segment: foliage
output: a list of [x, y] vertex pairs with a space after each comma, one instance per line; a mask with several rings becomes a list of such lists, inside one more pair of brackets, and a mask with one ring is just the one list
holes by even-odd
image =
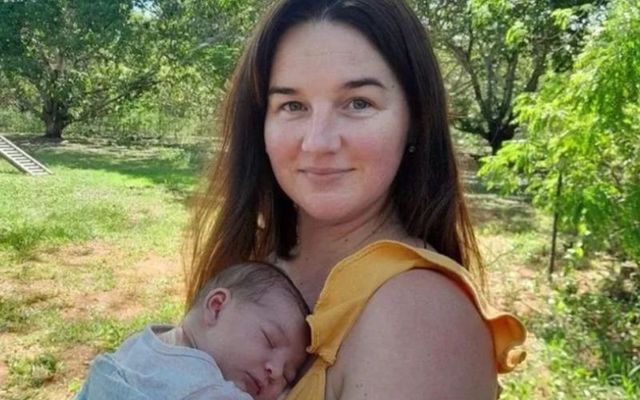
[[165, 0], [154, 2], [150, 11], [161, 22], [161, 36], [169, 38], [164, 54], [174, 54], [173, 67], [163, 69], [158, 84], [145, 94], [133, 107], [121, 108], [102, 121], [114, 131], [126, 131], [135, 136], [139, 132], [151, 136], [158, 136], [162, 133], [171, 133], [175, 136], [212, 133], [214, 108], [222, 97], [224, 87], [242, 47], [266, 0], [193, 0], [185, 1]]
[[90, 120], [126, 108], [144, 94], [156, 88], [155, 96], [164, 91], [161, 100], [173, 99], [169, 108], [175, 112], [184, 114], [184, 107], [176, 107], [181, 102], [189, 106], [195, 104], [184, 100], [196, 96], [195, 101], [209, 102], [228, 74], [229, 60], [234, 58], [244, 29], [249, 26], [255, 13], [254, 1], [244, 2], [237, 0], [162, 0], [158, 1], [128, 0], [43, 0], [43, 1], [0, 2], [0, 84], [9, 85], [0, 91], [0, 100], [9, 98], [21, 111], [31, 112], [45, 123], [47, 136], [60, 137], [63, 129], [74, 122]]
[[[593, 30], [589, 43], [577, 60], [573, 72], [551, 74], [547, 78], [539, 94], [520, 96], [517, 107], [518, 119], [525, 127], [524, 140], [507, 144], [496, 156], [490, 158], [480, 172], [493, 184], [509, 192], [523, 191], [533, 196], [536, 205], [559, 212], [561, 229], [576, 236], [573, 248], [575, 257], [584, 256], [584, 248], [612, 250], [629, 258], [640, 260], [640, 39], [640, 10], [637, 0], [618, 0], [611, 3], [606, 22]], [[561, 193], [557, 196], [558, 180], [562, 178]]]
[[94, 116], [119, 101], [133, 98], [153, 83], [153, 68], [144, 66], [147, 47], [139, 45], [138, 40], [149, 32], [142, 17], [134, 18], [132, 14], [135, 3], [129, 0], [97, 1], [76, 0], [72, 1], [46, 0], [35, 2], [2, 2], [0, 16], [0, 70], [6, 78], [13, 93], [13, 98], [19, 108], [39, 116], [46, 125], [47, 136], [59, 136], [62, 129], [72, 122]]
[[0, 108], [0, 132], [42, 132], [44, 126], [42, 122], [30, 114], [21, 112], [12, 105], [7, 105], [7, 106]]
[[548, 313], [537, 315], [528, 321], [528, 327], [553, 348], [548, 367], [564, 377], [560, 382], [548, 382], [555, 387], [552, 391], [556, 398], [591, 398], [612, 399], [611, 389], [603, 389], [617, 387], [619, 394], [616, 398], [637, 398], [640, 394], [640, 326], [639, 322], [640, 298], [640, 280], [605, 277], [596, 287], [585, 288], [585, 283], [578, 280], [575, 275], [567, 275], [553, 292], [548, 301], [549, 306]]
[[566, 64], [570, 63], [573, 50], [581, 45], [580, 34], [586, 23], [586, 16], [592, 8], [588, 5], [597, 1], [497, 0], [456, 0], [424, 1], [414, 0], [416, 10], [422, 15], [428, 28], [431, 32], [434, 45], [444, 53], [447, 73], [446, 78], [451, 94], [455, 126], [460, 130], [480, 135], [489, 143], [495, 153], [504, 141], [512, 139], [516, 128], [513, 111], [513, 100], [519, 93], [534, 92], [551, 58]]

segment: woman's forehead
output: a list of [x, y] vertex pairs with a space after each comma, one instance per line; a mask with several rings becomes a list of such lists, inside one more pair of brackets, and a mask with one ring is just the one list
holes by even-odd
[[323, 85], [330, 85], [334, 80], [336, 84], [343, 84], [348, 81], [353, 81], [369, 77], [374, 77], [378, 79], [392, 79], [393, 75], [382, 56], [367, 39], [362, 33], [346, 25], [329, 22], [308, 22], [291, 28], [282, 38], [278, 46], [273, 62], [271, 78], [271, 85], [283, 85], [293, 83], [311, 83], [312, 79], [322, 80]]

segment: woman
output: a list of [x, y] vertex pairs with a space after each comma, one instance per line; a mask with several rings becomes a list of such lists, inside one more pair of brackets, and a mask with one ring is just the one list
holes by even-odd
[[514, 317], [494, 311], [481, 297], [482, 266], [465, 206], [448, 127], [445, 93], [436, 60], [420, 22], [402, 0], [280, 0], [268, 13], [252, 38], [236, 70], [228, 96], [223, 121], [223, 150], [195, 212], [193, 260], [188, 287], [188, 304], [205, 281], [223, 267], [248, 259], [269, 259], [281, 267], [297, 285], [311, 309], [312, 344], [309, 349], [316, 357], [287, 399], [496, 399], [496, 372], [507, 372], [523, 359], [523, 353], [509, 351], [524, 340], [525, 330]]

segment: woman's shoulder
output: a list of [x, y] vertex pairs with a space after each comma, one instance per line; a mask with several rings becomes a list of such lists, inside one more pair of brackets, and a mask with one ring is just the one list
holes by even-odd
[[[322, 291], [315, 305], [313, 322], [317, 322], [317, 330], [326, 333], [330, 331], [335, 332], [336, 326], [323, 326], [336, 321], [351, 321], [344, 328], [349, 330], [351, 323], [355, 321], [353, 313], [359, 314], [372, 298], [384, 298], [383, 294], [397, 290], [410, 293], [417, 292], [414, 297], [431, 296], [427, 304], [420, 304], [422, 308], [444, 303], [439, 298], [452, 297], [457, 300], [457, 304], [473, 305], [470, 309], [480, 315], [488, 324], [497, 341], [496, 352], [498, 360], [499, 372], [507, 372], [519, 361], [514, 358], [505, 359], [505, 355], [515, 346], [522, 344], [526, 331], [520, 322], [510, 314], [502, 312], [492, 307], [476, 284], [469, 272], [453, 260], [428, 249], [413, 247], [401, 242], [391, 241], [378, 241], [362, 249], [343, 260], [334, 267], [326, 280]], [[353, 314], [349, 319], [344, 315], [337, 319], [337, 314]], [[328, 320], [320, 317], [331, 314]], [[324, 334], [317, 339], [324, 338]]]
[[423, 269], [414, 269], [401, 273], [388, 280], [372, 296], [344, 341], [337, 358], [336, 372], [343, 371], [340, 377], [333, 376], [330, 382], [340, 382], [341, 399], [360, 398], [366, 391], [370, 398], [422, 398], [495, 398], [496, 382], [496, 370], [494, 366], [492, 338], [488, 328], [471, 301], [452, 280], [434, 271]]
[[[432, 356], [448, 348], [447, 343], [451, 345], [455, 344], [459, 351], [474, 345], [480, 345], [482, 351], [492, 349], [490, 332], [476, 306], [454, 280], [434, 270], [421, 268], [405, 271], [389, 279], [374, 293], [365, 306], [360, 317], [351, 331], [358, 335], [377, 335], [382, 329], [402, 340], [396, 342], [399, 347], [405, 342], [402, 338], [416, 337], [424, 346], [432, 342], [441, 345], [430, 350]], [[492, 355], [490, 350], [487, 354]]]
[[367, 307], [376, 308], [383, 308], [396, 305], [401, 301], [403, 306], [411, 307], [417, 306], [422, 310], [434, 308], [432, 311], [439, 313], [443, 311], [451, 312], [456, 311], [471, 311], [477, 315], [477, 311], [456, 282], [434, 269], [422, 268], [415, 268], [400, 273], [386, 281], [374, 294], [368, 303]]

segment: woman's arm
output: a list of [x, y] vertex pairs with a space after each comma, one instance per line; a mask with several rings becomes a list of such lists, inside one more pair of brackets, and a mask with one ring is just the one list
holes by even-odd
[[342, 345], [328, 383], [327, 398], [336, 398], [342, 400], [374, 400], [403, 399], [430, 400], [455, 399], [492, 400], [496, 398], [497, 383], [492, 340], [488, 329], [475, 307], [459, 287], [449, 279], [433, 271], [415, 269], [402, 274], [390, 280], [375, 293]]

